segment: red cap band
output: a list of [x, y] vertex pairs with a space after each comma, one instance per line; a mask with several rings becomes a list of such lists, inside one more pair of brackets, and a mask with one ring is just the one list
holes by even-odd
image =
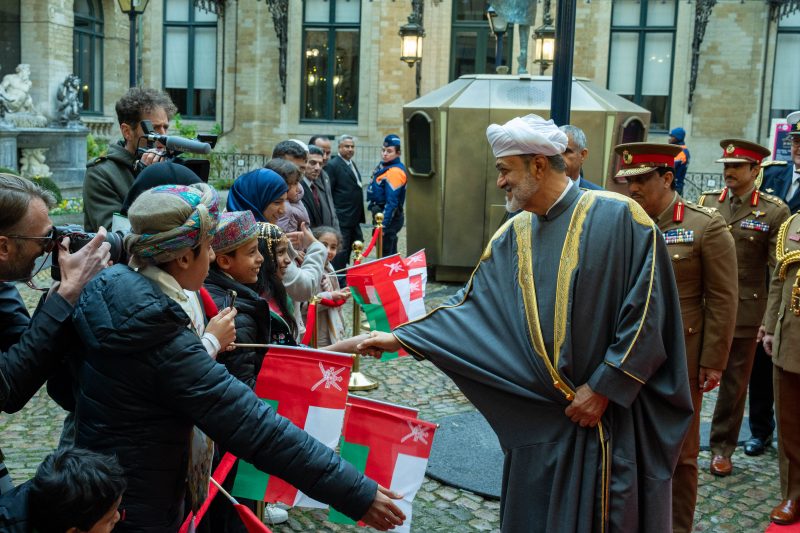
[[[753, 151], [734, 145], [729, 145], [728, 148], [723, 149], [723, 153], [722, 158], [746, 158], [760, 163], [765, 156], [757, 152]], [[733, 150], [729, 152], [729, 147], [733, 146]]]

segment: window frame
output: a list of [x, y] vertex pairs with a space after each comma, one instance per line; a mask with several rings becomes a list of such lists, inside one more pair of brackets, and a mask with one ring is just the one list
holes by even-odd
[[618, 5], [616, 1], [612, 0], [611, 24], [609, 34], [609, 40], [606, 88], [609, 88], [612, 67], [611, 60], [614, 35], [618, 33], [632, 33], [638, 36], [637, 53], [636, 76], [633, 103], [642, 107], [642, 91], [646, 38], [647, 34], [671, 34], [672, 38], [670, 72], [667, 99], [665, 109], [664, 128], [653, 129], [652, 122], [649, 128], [651, 133], [667, 133], [670, 129], [670, 122], [672, 99], [672, 88], [675, 71], [675, 53], [678, 13], [680, 4], [678, 0], [667, 0], [673, 2], [674, 8], [674, 18], [671, 26], [647, 26], [648, 2], [659, 2], [663, 0], [639, 0], [640, 9], [638, 26], [617, 26], [613, 25], [614, 17], [614, 11]]
[[[489, 45], [494, 36], [489, 27], [485, 16], [480, 20], [457, 20], [458, 1], [452, 2], [451, 23], [450, 52], [448, 75], [449, 81], [455, 81], [455, 67], [456, 41], [459, 34], [467, 32], [477, 32], [476, 40], [475, 75], [492, 74], [496, 72], [486, 72], [487, 64], [485, 60], [488, 56]], [[514, 25], [509, 25], [510, 29], [503, 35], [507, 37], [507, 41], [504, 45], [504, 64], [511, 69], [513, 58], [514, 36]]]
[[793, 26], [781, 26], [781, 19], [779, 19], [776, 25], [775, 48], [775, 53], [773, 56], [773, 67], [771, 91], [770, 92], [769, 115], [770, 119], [784, 119], [787, 114], [783, 114], [778, 115], [774, 114], [774, 109], [773, 105], [775, 92], [775, 77], [780, 67], [777, 63], [778, 53], [778, 47], [780, 36], [788, 34], [796, 35], [800, 35], [800, 24]]
[[[182, 90], [186, 90], [186, 113], [179, 112], [182, 119], [199, 120], [216, 120], [218, 110], [217, 102], [219, 78], [217, 71], [218, 67], [216, 58], [218, 51], [219, 18], [213, 21], [195, 21], [195, 1], [187, 1], [188, 16], [186, 21], [167, 20], [167, 3], [171, 0], [164, 0], [163, 9], [162, 56], [162, 90], [168, 94], [168, 89], [165, 85], [166, 79], [166, 51], [167, 30], [174, 27], [186, 28], [188, 41], [187, 52], [187, 87]], [[194, 107], [195, 92], [194, 83], [194, 73], [195, 33], [196, 28], [215, 28], [215, 60], [214, 115], [195, 115], [190, 112]]]
[[[77, 52], [81, 38], [87, 39], [89, 45], [90, 69], [93, 78], [91, 82], [92, 89], [96, 91], [100, 109], [82, 107], [81, 115], [102, 116], [104, 105], [103, 93], [104, 85], [104, 14], [101, 0], [86, 0], [91, 12], [90, 16], [75, 12], [73, 5], [73, 71], [77, 76], [83, 69], [83, 63], [81, 54]], [[75, 23], [76, 19], [88, 23], [91, 29], [79, 28]], [[98, 79], [94, 79], [98, 65], [93, 64], [95, 60], [99, 61], [99, 72]], [[99, 57], [95, 59], [96, 49], [99, 43]], [[81, 79], [82, 86], [87, 80]]]
[[[303, 0], [302, 7], [302, 31], [300, 69], [300, 104], [299, 123], [326, 123], [333, 122], [339, 124], [358, 124], [361, 85], [360, 81], [362, 56], [361, 37], [362, 10], [361, 0], [348, 0], [358, 2], [359, 14], [357, 23], [347, 22], [336, 22], [336, 0], [329, 0], [329, 13], [328, 22], [306, 22], [306, 10], [309, 4]], [[357, 87], [354, 108], [355, 119], [335, 119], [335, 87], [334, 83], [336, 54], [335, 55], [336, 34], [338, 30], [355, 30], [357, 34], [359, 61], [358, 59], [359, 69], [356, 78]], [[327, 31], [327, 49], [334, 52], [328, 54], [326, 66], [326, 75], [331, 81], [326, 89], [325, 104], [328, 111], [327, 116], [320, 118], [309, 118], [305, 117], [306, 107], [307, 78], [305, 53], [307, 46], [308, 31]]]

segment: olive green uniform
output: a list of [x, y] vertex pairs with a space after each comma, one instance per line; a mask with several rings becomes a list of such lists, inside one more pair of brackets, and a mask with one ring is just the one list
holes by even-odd
[[800, 407], [800, 332], [800, 215], [794, 214], [780, 229], [776, 252], [778, 263], [772, 278], [765, 321], [766, 333], [774, 334], [773, 347], [773, 378], [778, 426], [778, 444], [782, 499], [800, 500]]
[[726, 367], [735, 325], [735, 317], [731, 310], [737, 306], [737, 284], [730, 282], [737, 276], [736, 251], [733, 239], [724, 219], [716, 210], [702, 207], [684, 200], [676, 193], [668, 208], [654, 220], [663, 234], [671, 258], [680, 300], [687, 359], [687, 366], [694, 410], [694, 417], [683, 444], [674, 475], [672, 488], [673, 529], [675, 533], [690, 532], [692, 528], [697, 492], [700, 417], [702, 398], [698, 376], [700, 367], [722, 370]]
[[728, 189], [705, 192], [698, 201], [700, 205], [717, 209], [724, 218], [735, 242], [738, 268], [738, 305], [736, 309], [736, 324], [727, 367], [723, 375], [712, 421], [710, 441], [712, 454], [730, 458], [736, 446], [744, 411], [747, 389], [755, 353], [757, 332], [763, 322], [768, 293], [764, 278], [765, 264], [771, 269], [776, 265], [775, 246], [780, 226], [789, 216], [789, 209], [779, 198], [753, 189], [742, 197], [736, 197]]

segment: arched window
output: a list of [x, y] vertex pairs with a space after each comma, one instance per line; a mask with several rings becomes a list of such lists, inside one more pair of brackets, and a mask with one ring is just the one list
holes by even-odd
[[101, 0], [74, 0], [73, 62], [73, 71], [81, 79], [83, 112], [90, 114], [102, 114], [103, 72], [103, 14]]

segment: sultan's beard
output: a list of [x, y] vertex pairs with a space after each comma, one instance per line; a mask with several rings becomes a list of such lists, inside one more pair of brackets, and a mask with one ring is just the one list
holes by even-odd
[[517, 186], [507, 190], [506, 202], [505, 207], [506, 211], [510, 213], [515, 213], [523, 209], [529, 202], [534, 195], [538, 192], [540, 185], [531, 174], [528, 174], [525, 179], [520, 182]]

